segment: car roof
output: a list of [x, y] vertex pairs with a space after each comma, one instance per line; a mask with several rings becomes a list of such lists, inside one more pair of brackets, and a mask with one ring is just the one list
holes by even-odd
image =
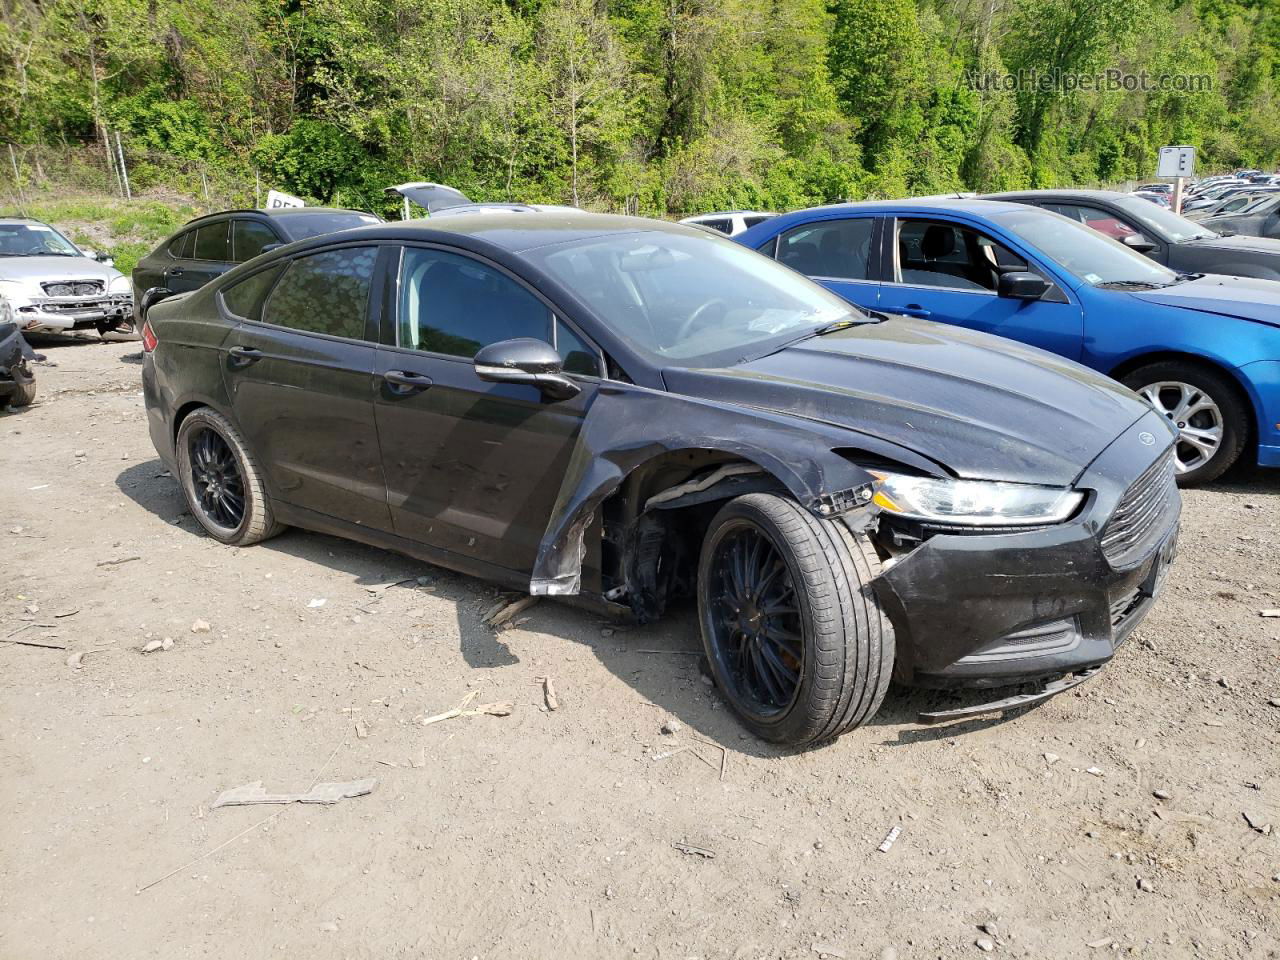
[[489, 247], [515, 253], [555, 244], [564, 244], [602, 236], [655, 232], [707, 238], [712, 235], [697, 227], [653, 219], [581, 211], [573, 208], [510, 212], [501, 211], [482, 216], [453, 216], [395, 221], [355, 228], [302, 241], [283, 249], [298, 251], [339, 241], [371, 240], [440, 242], [466, 247]]
[[1116, 191], [1097, 189], [1073, 189], [1069, 188], [1057, 189], [1050, 189], [1015, 191], [984, 195], [987, 199], [1038, 198], [1048, 199], [1053, 198], [1106, 201], [1114, 201], [1120, 198], [1133, 195]]
[[214, 218], [238, 215], [258, 215], [272, 218], [286, 216], [305, 216], [321, 214], [347, 213], [368, 216], [370, 212], [345, 208], [321, 207], [308, 207], [256, 208], [231, 209], [212, 212], [192, 219], [183, 224], [183, 228]]
[[39, 224], [47, 226], [44, 222], [32, 217], [22, 216], [5, 216], [0, 218], [0, 224], [8, 225], [13, 224]]

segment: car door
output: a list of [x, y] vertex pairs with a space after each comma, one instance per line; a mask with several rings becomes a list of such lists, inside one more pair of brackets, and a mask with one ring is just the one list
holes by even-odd
[[874, 309], [878, 308], [880, 285], [876, 258], [872, 252], [879, 249], [878, 236], [879, 217], [863, 216], [814, 220], [787, 230], [771, 241], [765, 251], [781, 262], [817, 281], [848, 301], [863, 308]]
[[[881, 283], [879, 310], [959, 325], [1027, 343], [1072, 359], [1079, 359], [1082, 350], [1083, 316], [1080, 306], [1069, 299], [1047, 271], [975, 227], [938, 218], [903, 217], [893, 223], [893, 276]], [[1000, 274], [1025, 271], [1036, 273], [1052, 284], [1042, 299], [1030, 301], [1000, 296], [997, 292]]]
[[239, 322], [225, 342], [227, 352], [224, 376], [235, 420], [266, 476], [273, 498], [310, 511], [389, 532], [391, 525], [374, 419], [374, 316], [380, 302], [373, 279], [379, 246], [362, 243], [308, 253], [251, 275], [221, 293], [221, 307]]
[[[586, 412], [593, 400], [602, 367], [599, 349], [555, 315], [549, 304], [501, 267], [469, 254], [433, 246], [405, 246], [402, 253], [397, 293], [389, 302], [386, 342], [377, 352], [375, 369], [380, 378], [374, 410], [396, 533], [483, 562], [525, 573], [531, 570]], [[578, 382], [582, 392], [570, 399], [551, 402], [532, 386], [485, 382], [477, 376], [471, 359], [482, 346], [519, 337], [539, 338], [556, 346], [565, 362], [564, 371]]]
[[166, 269], [164, 286], [175, 292], [183, 292], [197, 289], [228, 270], [231, 266], [230, 223], [227, 218], [201, 224], [192, 230], [182, 249], [182, 256]]

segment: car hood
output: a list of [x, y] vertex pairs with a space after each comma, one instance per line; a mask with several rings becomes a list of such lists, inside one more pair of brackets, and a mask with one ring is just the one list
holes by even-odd
[[1228, 237], [1219, 237], [1184, 241], [1186, 246], [1201, 249], [1209, 249], [1235, 253], [1255, 253], [1280, 257], [1280, 240], [1254, 236], [1236, 235]]
[[1280, 282], [1264, 279], [1206, 275], [1196, 280], [1178, 283], [1173, 286], [1131, 294], [1137, 298], [1152, 303], [1195, 310], [1280, 327]]
[[922, 454], [963, 478], [1069, 486], [1102, 450], [1150, 408], [1121, 385], [1076, 363], [1018, 343], [961, 328], [905, 319], [892, 319], [806, 340], [763, 358], [723, 369], [668, 369], [664, 374], [669, 390], [757, 407], [834, 424], [887, 440]]
[[102, 280], [108, 286], [110, 281], [123, 275], [119, 271], [95, 260], [85, 257], [36, 256], [32, 257], [0, 257], [0, 281], [12, 281], [20, 283], [24, 288], [36, 295], [44, 295], [39, 285], [44, 282], [70, 280]]

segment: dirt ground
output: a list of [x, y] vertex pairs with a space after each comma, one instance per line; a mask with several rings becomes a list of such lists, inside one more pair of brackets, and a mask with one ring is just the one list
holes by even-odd
[[[945, 695], [893, 691], [876, 721], [828, 747], [794, 754], [749, 739], [700, 676], [696, 625], [688, 609], [653, 627], [619, 627], [545, 600], [500, 633], [480, 623], [500, 594], [487, 584], [363, 546], [295, 530], [256, 548], [229, 549], [201, 534], [148, 440], [140, 391], [138, 343], [44, 341], [38, 405], [0, 417], [0, 637], [66, 645], [65, 650], [0, 642], [0, 957], [6, 958], [667, 958], [954, 958], [991, 953], [1022, 957], [1280, 958], [1280, 621], [1259, 614], [1280, 605], [1280, 473], [1251, 473], [1186, 497], [1181, 553], [1159, 606], [1101, 675], [1073, 693], [1019, 714], [927, 729], [912, 718]], [[272, 792], [375, 776], [373, 792], [332, 806], [210, 807], [222, 790], [258, 780]], [[421, 725], [475, 692], [475, 703], [514, 701], [510, 716], [465, 716]], [[560, 709], [544, 710], [542, 676], [553, 677]], [[895, 825], [903, 830], [887, 854], [876, 849]], [[144, 655], [142, 646], [168, 636], [173, 646]]]

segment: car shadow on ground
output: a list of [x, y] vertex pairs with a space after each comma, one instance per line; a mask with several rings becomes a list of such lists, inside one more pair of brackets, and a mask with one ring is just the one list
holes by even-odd
[[[727, 750], [756, 757], [776, 757], [805, 752], [766, 743], [747, 733], [702, 675], [703, 658], [695, 608], [691, 601], [675, 605], [658, 623], [643, 625], [611, 620], [571, 604], [544, 600], [526, 614], [544, 636], [558, 637], [589, 650], [603, 666], [657, 708], [675, 717], [698, 735]], [[318, 533], [291, 530], [252, 549], [269, 551], [322, 565], [367, 588], [380, 588], [371, 594], [370, 606], [379, 592], [406, 590], [416, 593], [423, 585], [416, 578], [425, 577], [432, 596], [453, 604], [461, 653], [469, 668], [484, 670], [516, 665], [521, 660], [504, 634], [481, 622], [482, 614], [503, 592], [487, 582], [393, 552]], [[917, 725], [917, 716], [921, 711], [956, 708], [988, 702], [1007, 691], [938, 691], [916, 690], [893, 685], [869, 728], [892, 735], [881, 744], [899, 746], [966, 735], [1014, 720], [1036, 706], [934, 726]], [[115, 480], [122, 493], [160, 519], [196, 537], [208, 537], [189, 511], [177, 481], [158, 458], [128, 466]], [[569, 703], [573, 691], [561, 690], [561, 698]], [[653, 728], [657, 731], [663, 715], [655, 713]], [[539, 667], [553, 673], [553, 664]]]

